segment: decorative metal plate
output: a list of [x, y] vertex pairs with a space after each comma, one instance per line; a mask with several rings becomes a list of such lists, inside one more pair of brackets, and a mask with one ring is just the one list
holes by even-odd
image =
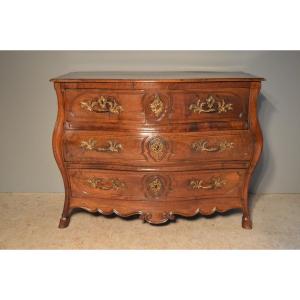
[[166, 155], [168, 151], [168, 145], [167, 141], [162, 138], [163, 137], [155, 136], [150, 139], [148, 143], [148, 151], [151, 158], [156, 161], [161, 161]]

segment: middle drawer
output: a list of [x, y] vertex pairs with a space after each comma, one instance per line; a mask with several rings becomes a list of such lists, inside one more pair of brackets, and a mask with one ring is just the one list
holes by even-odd
[[250, 160], [253, 152], [253, 138], [251, 132], [246, 130], [237, 131], [226, 131], [194, 133], [151, 133], [127, 134], [123, 132], [81, 131], [74, 131], [70, 130], [65, 132], [64, 143], [64, 155], [65, 161], [77, 163], [109, 163], [126, 165], [128, 164], [133, 165], [146, 166], [156, 164], [165, 165], [179, 163], [198, 163], [202, 161], [241, 161]]

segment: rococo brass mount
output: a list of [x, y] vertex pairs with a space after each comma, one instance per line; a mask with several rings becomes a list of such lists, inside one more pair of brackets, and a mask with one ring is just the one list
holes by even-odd
[[97, 178], [91, 178], [86, 182], [93, 188], [103, 190], [118, 190], [121, 188], [125, 187], [125, 183], [124, 183], [120, 180], [116, 178], [111, 179]]
[[123, 110], [122, 106], [120, 106], [114, 98], [107, 98], [103, 96], [96, 100], [91, 100], [84, 102], [80, 102], [82, 108], [89, 111], [93, 112], [102, 113], [110, 112], [111, 113], [118, 114]]
[[159, 118], [163, 111], [164, 107], [164, 105], [162, 101], [159, 96], [160, 95], [155, 95], [153, 100], [150, 105], [151, 110], [157, 118]]
[[192, 143], [191, 147], [193, 151], [198, 152], [204, 151], [209, 152], [222, 152], [226, 150], [227, 149], [232, 149], [235, 143], [229, 142], [225, 140], [219, 143], [219, 145], [209, 147], [208, 145], [208, 141], [204, 140], [200, 140], [193, 143]]
[[92, 139], [90, 139], [86, 141], [81, 141], [80, 146], [80, 147], [86, 151], [108, 152], [120, 152], [123, 148], [123, 146], [117, 142], [111, 140], [107, 141], [108, 145], [104, 147], [97, 147], [97, 140], [90, 138]]
[[203, 180], [199, 180], [195, 179], [189, 181], [189, 185], [190, 185], [192, 189], [216, 189], [220, 188], [226, 184], [226, 181], [223, 180], [219, 177], [212, 177], [209, 181], [205, 183]]
[[157, 177], [155, 178], [150, 182], [149, 183], [149, 189], [154, 196], [156, 196], [160, 194], [163, 184], [161, 180]]
[[213, 96], [210, 96], [202, 102], [202, 100], [198, 99], [196, 103], [194, 103], [189, 106], [189, 110], [195, 113], [212, 113], [216, 112], [221, 113], [233, 110], [233, 104], [231, 103], [226, 104], [224, 99], [220, 100], [221, 101], [216, 101]]
[[163, 159], [166, 154], [168, 149], [168, 145], [166, 141], [162, 138], [158, 136], [154, 136], [156, 137], [151, 138], [148, 144], [149, 153], [152, 158], [156, 161], [159, 161]]

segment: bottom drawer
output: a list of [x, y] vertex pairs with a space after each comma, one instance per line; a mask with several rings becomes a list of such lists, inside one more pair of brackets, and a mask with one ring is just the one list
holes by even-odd
[[69, 169], [68, 172], [71, 188], [71, 196], [75, 198], [97, 198], [98, 201], [105, 200], [144, 201], [142, 200], [167, 201], [178, 201], [195, 200], [205, 198], [221, 197], [224, 198], [241, 197], [245, 174], [245, 170], [241, 169], [237, 170], [190, 171], [186, 172], [139, 172], [117, 171], [82, 169]]

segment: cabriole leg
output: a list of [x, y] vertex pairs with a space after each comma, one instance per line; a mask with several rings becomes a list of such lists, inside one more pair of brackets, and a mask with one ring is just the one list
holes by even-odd
[[247, 213], [243, 212], [242, 223], [242, 227], [245, 229], [252, 229], [252, 221], [249, 213]]
[[68, 207], [64, 207], [64, 210], [60, 219], [59, 226], [57, 227], [61, 228], [65, 228], [68, 227], [69, 223], [70, 223], [70, 218], [72, 213], [72, 209], [70, 210], [69, 211]]
[[64, 228], [68, 227], [68, 226], [70, 222], [70, 216], [66, 217], [62, 216], [59, 223], [59, 228]]
[[242, 227], [245, 229], [252, 229], [252, 222], [249, 210], [248, 196], [247, 194], [246, 200], [245, 198], [242, 202], [243, 204], [242, 213], [243, 211], [242, 222]]

